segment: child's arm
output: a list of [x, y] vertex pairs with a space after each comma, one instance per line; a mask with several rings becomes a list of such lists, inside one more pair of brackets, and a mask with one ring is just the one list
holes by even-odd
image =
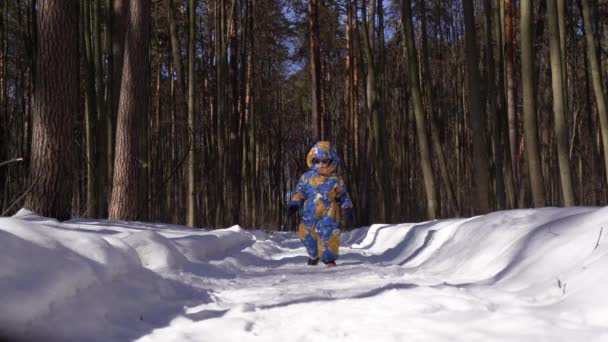
[[339, 178], [338, 187], [338, 195], [336, 198], [336, 200], [340, 205], [343, 209], [349, 208], [353, 208], [353, 204], [348, 194], [346, 186], [343, 180]]
[[306, 195], [304, 189], [304, 185], [308, 182], [303, 174], [300, 178], [295, 190], [292, 195], [291, 200], [288, 205], [290, 206], [294, 205], [300, 208], [302, 207], [304, 202], [306, 199]]

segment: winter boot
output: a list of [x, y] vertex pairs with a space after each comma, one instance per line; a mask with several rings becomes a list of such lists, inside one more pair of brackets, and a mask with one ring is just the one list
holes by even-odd
[[328, 267], [335, 267], [337, 266], [335, 261], [324, 261], [325, 265]]
[[319, 260], [319, 258], [309, 258], [307, 262], [307, 265], [310, 266], [316, 266], [318, 264]]

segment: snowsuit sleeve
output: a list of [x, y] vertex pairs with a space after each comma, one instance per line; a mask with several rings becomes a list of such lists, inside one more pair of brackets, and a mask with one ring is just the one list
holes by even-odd
[[302, 207], [304, 202], [306, 199], [306, 194], [304, 190], [304, 187], [307, 182], [306, 178], [303, 174], [299, 180], [295, 190], [292, 195], [289, 205], [294, 205], [294, 204], [300, 208]]
[[336, 198], [336, 202], [344, 209], [353, 207], [353, 204], [348, 194], [346, 186], [341, 178], [339, 179], [337, 192], [338, 194]]

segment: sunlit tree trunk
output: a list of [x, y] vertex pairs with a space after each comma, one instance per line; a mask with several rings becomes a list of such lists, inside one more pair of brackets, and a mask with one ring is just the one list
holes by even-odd
[[405, 42], [407, 46], [407, 55], [409, 68], [408, 72], [409, 80], [413, 101], [416, 120], [416, 129], [420, 151], [421, 163], [424, 180], [424, 186], [427, 202], [427, 215], [430, 220], [437, 218], [437, 201], [435, 184], [432, 167], [430, 150], [426, 128], [426, 123], [421, 94], [418, 63], [412, 21], [411, 4], [410, 0], [403, 0], [402, 5], [402, 15], [404, 35]]
[[38, 2], [36, 14], [37, 20], [37, 40], [35, 65], [34, 112], [32, 132], [33, 136], [30, 169], [31, 190], [27, 197], [25, 207], [40, 215], [63, 220], [68, 219], [71, 215], [72, 186], [66, 185], [66, 181], [72, 182], [74, 173], [74, 146], [72, 137], [74, 130], [75, 116], [79, 107], [79, 79], [78, 75], [79, 65], [79, 3], [69, 0], [48, 0]]
[[124, 48], [126, 32], [126, 27], [129, 10], [129, 5], [128, 0], [113, 0], [112, 11], [111, 33], [112, 43], [112, 100], [109, 104], [108, 116], [110, 120], [110, 124], [108, 132], [108, 178], [110, 183], [113, 183], [114, 168], [116, 124], [121, 86], [124, 57]]
[[[431, 85], [432, 76], [430, 71], [429, 60], [428, 38], [426, 22], [426, 7], [424, 2], [420, 2], [422, 38], [422, 62], [423, 70], [422, 75], [425, 80], [424, 85], [424, 95], [428, 108], [430, 120], [431, 137], [433, 146], [437, 159], [437, 163], [439, 167], [441, 175], [452, 211], [452, 215], [460, 216], [460, 207], [455, 195], [453, 184], [450, 178], [446, 159], [444, 151], [444, 147], [442, 147], [435, 115], [435, 108]], [[436, 213], [439, 214], [439, 208]]]
[[380, 107], [378, 90], [377, 69], [377, 62], [375, 57], [374, 42], [376, 0], [370, 0], [369, 5], [370, 13], [369, 17], [367, 16], [366, 5], [365, 1], [362, 1], [362, 19], [364, 50], [367, 67], [366, 92], [367, 98], [367, 113], [370, 124], [370, 128], [369, 144], [367, 148], [367, 157], [369, 161], [373, 161], [373, 171], [372, 178], [377, 187], [373, 197], [376, 201], [378, 213], [377, 219], [384, 221], [390, 216], [389, 210], [390, 200], [387, 200], [391, 194], [386, 188], [386, 183], [389, 179], [387, 176], [387, 164], [388, 164], [386, 152], [385, 127], [384, 117]]
[[541, 162], [538, 139], [538, 128], [536, 116], [536, 102], [534, 86], [534, 45], [533, 18], [533, 0], [522, 0], [521, 5], [520, 31], [521, 37], [522, 89], [524, 125], [525, 140], [527, 153], [527, 161], [534, 207], [543, 207], [545, 204], [545, 194], [541, 166]]
[[141, 166], [137, 159], [139, 151], [139, 138], [137, 134], [138, 122], [149, 112], [149, 57], [150, 35], [149, 31], [150, 13], [150, 0], [130, 0], [125, 43], [125, 52], [117, 120], [115, 163], [112, 198], [109, 213], [110, 219], [129, 220], [137, 220], [139, 207], [138, 194], [138, 178], [141, 173]]
[[588, 62], [591, 70], [591, 75], [595, 99], [601, 126], [601, 132], [603, 144], [604, 159], [606, 175], [608, 179], [608, 148], [605, 147], [608, 146], [608, 111], [606, 105], [606, 96], [603, 89], [603, 85], [600, 61], [598, 56], [597, 45], [594, 26], [592, 20], [592, 10], [589, 4], [589, 0], [581, 0], [583, 9], [583, 14], [585, 30], [586, 44]]
[[562, 63], [563, 63], [560, 45], [560, 36], [558, 20], [556, 0], [547, 0], [547, 10], [549, 33], [552, 80], [553, 100], [553, 107], [555, 118], [555, 130], [558, 154], [559, 168], [563, 200], [564, 206], [571, 206], [575, 205], [574, 195], [570, 167], [568, 143], [568, 132], [565, 114], [565, 99], [563, 73]]

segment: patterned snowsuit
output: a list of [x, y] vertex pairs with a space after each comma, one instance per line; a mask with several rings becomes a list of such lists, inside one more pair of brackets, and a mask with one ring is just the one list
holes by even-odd
[[[328, 141], [320, 141], [313, 146], [307, 157], [307, 165], [311, 170], [302, 175], [292, 196], [290, 204], [303, 209], [301, 222], [299, 226], [299, 236], [311, 258], [319, 258], [324, 262], [335, 261], [339, 256], [340, 233], [340, 225], [343, 209], [352, 208], [352, 202], [348, 195], [343, 179], [335, 172], [339, 161], [335, 150]], [[329, 159], [333, 162], [323, 171], [312, 162], [314, 158], [321, 159]]]

